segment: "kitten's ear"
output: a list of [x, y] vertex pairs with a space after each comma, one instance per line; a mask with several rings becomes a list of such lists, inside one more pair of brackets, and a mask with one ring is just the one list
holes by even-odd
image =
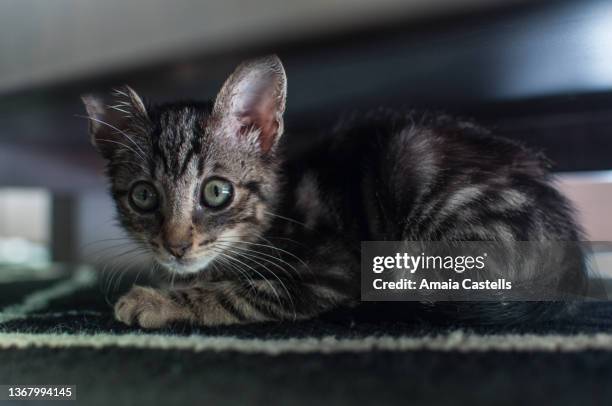
[[89, 130], [92, 143], [106, 159], [110, 159], [116, 150], [120, 149], [121, 145], [125, 143], [125, 133], [128, 129], [130, 120], [138, 120], [140, 125], [144, 120], [148, 120], [148, 116], [144, 102], [136, 92], [128, 86], [124, 86], [123, 88], [115, 90], [113, 102], [111, 105], [106, 105], [102, 99], [93, 95], [85, 95], [81, 97], [83, 103], [86, 109], [89, 121]]
[[217, 96], [214, 107], [213, 114], [222, 124], [222, 130], [232, 136], [243, 137], [256, 133], [262, 153], [266, 153], [274, 149], [283, 132], [283, 114], [285, 109], [287, 81], [283, 66], [276, 54], [242, 63], [228, 78]]

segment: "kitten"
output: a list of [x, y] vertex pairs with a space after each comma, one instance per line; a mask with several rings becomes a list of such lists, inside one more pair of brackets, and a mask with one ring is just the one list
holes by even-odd
[[[282, 138], [287, 84], [284, 68], [276, 55], [242, 63], [226, 81], [213, 103], [183, 103], [147, 105], [129, 86], [117, 91], [115, 104], [109, 107], [93, 96], [82, 97], [90, 119], [91, 140], [107, 162], [107, 171], [121, 224], [134, 239], [149, 249], [159, 263], [171, 272], [190, 278], [187, 286], [159, 289], [135, 286], [115, 304], [115, 317], [124, 323], [155, 329], [179, 321], [210, 325], [305, 319], [336, 308], [358, 304], [360, 291], [360, 242], [366, 240], [578, 240], [580, 236], [568, 202], [552, 187], [546, 160], [513, 142], [493, 136], [476, 125], [442, 116], [380, 110], [344, 121], [323, 137], [319, 137], [296, 154]], [[583, 273], [573, 275], [579, 285], [585, 281]]]

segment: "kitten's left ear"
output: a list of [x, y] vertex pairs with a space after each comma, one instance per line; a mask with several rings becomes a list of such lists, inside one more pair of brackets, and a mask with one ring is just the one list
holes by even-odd
[[213, 113], [222, 124], [222, 130], [230, 136], [244, 137], [254, 132], [258, 135], [259, 145], [263, 153], [267, 153], [274, 149], [283, 132], [283, 115], [285, 108], [287, 85], [286, 75], [280, 59], [276, 55], [272, 55], [242, 63], [226, 81], [218, 95], [215, 102]]

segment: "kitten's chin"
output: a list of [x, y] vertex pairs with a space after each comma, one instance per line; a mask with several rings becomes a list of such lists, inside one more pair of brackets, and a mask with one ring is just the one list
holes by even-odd
[[158, 263], [171, 272], [181, 275], [195, 274], [206, 269], [209, 264], [211, 263], [215, 256], [214, 253], [213, 255], [209, 255], [198, 258], [189, 259], [181, 260], [183, 259], [175, 260], [163, 260], [158, 258], [157, 261]]

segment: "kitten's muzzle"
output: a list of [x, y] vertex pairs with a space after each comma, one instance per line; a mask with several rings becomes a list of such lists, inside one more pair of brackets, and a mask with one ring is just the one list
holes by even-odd
[[185, 242], [180, 242], [171, 244], [167, 243], [164, 244], [164, 248], [177, 259], [182, 258], [187, 252], [191, 246], [191, 242], [183, 241]]

